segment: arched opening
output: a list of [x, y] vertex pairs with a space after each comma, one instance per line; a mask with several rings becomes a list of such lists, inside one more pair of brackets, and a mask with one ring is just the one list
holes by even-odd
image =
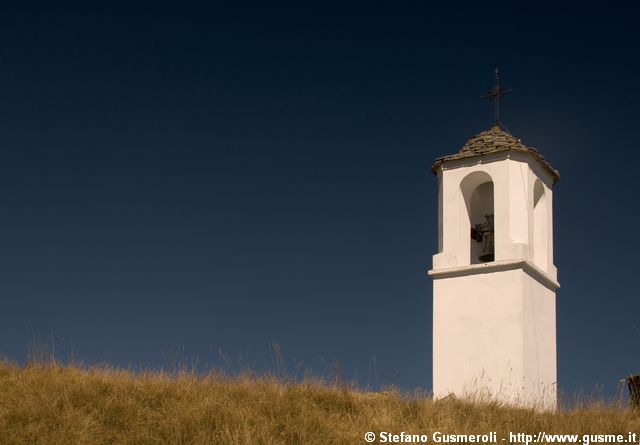
[[534, 186], [533, 215], [533, 262], [545, 271], [547, 267], [547, 246], [548, 242], [547, 237], [547, 207], [544, 187], [541, 181], [537, 179]]
[[466, 239], [469, 244], [469, 264], [477, 264], [494, 261], [495, 254], [494, 207], [494, 185], [490, 176], [484, 172], [474, 172], [465, 177], [461, 184], [461, 191], [463, 195], [467, 212], [468, 222]]

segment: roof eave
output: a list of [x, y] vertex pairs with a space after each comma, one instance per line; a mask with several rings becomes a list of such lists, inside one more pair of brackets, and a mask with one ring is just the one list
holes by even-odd
[[490, 154], [500, 153], [513, 151], [514, 152], [526, 154], [530, 156], [538, 162], [551, 176], [554, 184], [558, 182], [560, 178], [560, 174], [558, 170], [554, 169], [546, 159], [536, 151], [519, 149], [511, 147], [501, 150], [493, 151], [492, 153], [480, 154], [473, 156], [459, 156], [458, 154], [438, 157], [432, 167], [432, 171], [436, 176], [442, 168], [444, 163], [468, 159], [479, 158], [483, 158]]

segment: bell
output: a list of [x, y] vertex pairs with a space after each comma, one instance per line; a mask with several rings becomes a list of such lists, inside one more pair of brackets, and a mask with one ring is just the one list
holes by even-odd
[[481, 253], [478, 258], [482, 262], [491, 262], [495, 260], [494, 241], [493, 214], [485, 214], [485, 223], [476, 225], [477, 230], [482, 233], [483, 248]]
[[495, 257], [495, 255], [493, 249], [493, 244], [489, 249], [486, 243], [484, 247], [483, 245], [483, 250], [481, 254], [478, 258], [482, 262], [490, 262], [494, 261]]

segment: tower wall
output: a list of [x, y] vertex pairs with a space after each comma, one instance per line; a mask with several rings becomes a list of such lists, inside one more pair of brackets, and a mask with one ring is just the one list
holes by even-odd
[[523, 277], [523, 302], [524, 308], [523, 353], [523, 385], [521, 395], [523, 401], [534, 406], [539, 406], [546, 409], [555, 409], [557, 404], [557, 376], [556, 323], [556, 294], [554, 289], [530, 275], [525, 273]]
[[507, 265], [485, 266], [486, 272], [476, 265], [474, 271], [460, 271], [461, 275], [434, 279], [433, 333], [433, 390], [436, 399], [453, 394], [465, 397], [479, 397], [522, 406], [531, 406], [554, 410], [556, 401], [556, 386], [555, 292], [532, 276], [518, 262]]

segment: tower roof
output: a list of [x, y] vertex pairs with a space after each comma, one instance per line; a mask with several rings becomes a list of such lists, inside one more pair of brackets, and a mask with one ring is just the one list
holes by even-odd
[[520, 140], [496, 125], [488, 130], [481, 132], [469, 139], [461, 149], [457, 153], [437, 158], [431, 170], [436, 174], [444, 162], [458, 160], [506, 151], [514, 151], [528, 154], [538, 161], [544, 169], [548, 171], [552, 177], [554, 183], [558, 181], [560, 176], [558, 171], [554, 169], [536, 149], [525, 145]]

